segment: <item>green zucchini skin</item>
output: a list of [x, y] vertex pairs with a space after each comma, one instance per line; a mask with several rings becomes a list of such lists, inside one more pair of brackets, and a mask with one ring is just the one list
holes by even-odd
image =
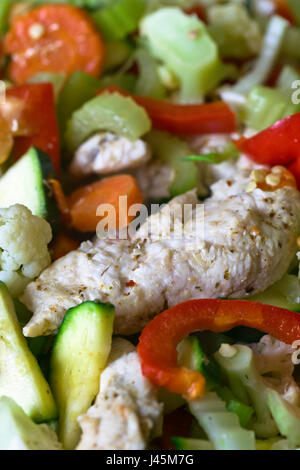
[[33, 214], [46, 219], [50, 224], [54, 233], [58, 231], [60, 227], [60, 215], [49, 184], [49, 180], [57, 177], [50, 158], [47, 154], [34, 147], [32, 147], [16, 162], [4, 173], [0, 180], [0, 207], [8, 207], [15, 204], [22, 204], [29, 208]]

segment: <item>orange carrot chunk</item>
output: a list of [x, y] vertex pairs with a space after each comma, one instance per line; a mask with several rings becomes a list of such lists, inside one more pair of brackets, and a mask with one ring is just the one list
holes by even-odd
[[128, 210], [125, 213], [121, 208], [122, 201], [118, 198], [125, 196], [128, 209], [134, 204], [141, 204], [143, 201], [143, 196], [140, 189], [137, 184], [136, 180], [132, 176], [123, 174], [104, 179], [78, 189], [71, 194], [68, 199], [68, 204], [70, 209], [71, 223], [72, 227], [81, 232], [95, 231], [98, 223], [107, 214], [97, 215], [97, 210], [100, 205], [105, 204], [109, 204], [114, 208], [116, 216], [116, 228], [122, 228], [127, 226], [134, 217], [128, 215]]
[[17, 84], [24, 84], [28, 78], [40, 72], [64, 73], [68, 75], [77, 70], [83, 71], [93, 76], [98, 76], [101, 72], [104, 56], [104, 47], [103, 42], [98, 32], [84, 11], [71, 5], [60, 4], [53, 5], [49, 4], [32, 10], [25, 14], [14, 18], [10, 30], [6, 36], [4, 45], [5, 53], [11, 55], [11, 62], [9, 68], [10, 79]]

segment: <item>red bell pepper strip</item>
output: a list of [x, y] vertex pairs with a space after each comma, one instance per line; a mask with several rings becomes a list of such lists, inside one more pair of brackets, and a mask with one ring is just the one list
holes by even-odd
[[240, 300], [203, 299], [205, 300], [193, 300], [185, 302], [169, 309], [154, 318], [144, 329], [139, 339], [138, 351], [141, 361], [143, 374], [149, 378], [155, 385], [167, 387], [171, 392], [185, 395], [189, 399], [194, 399], [203, 396], [205, 387], [205, 380], [201, 374], [177, 365], [177, 354], [176, 347], [181, 340], [193, 332], [203, 330], [208, 330], [216, 332], [224, 332], [238, 326], [251, 327], [270, 334], [276, 338], [288, 344], [300, 339], [300, 314], [291, 311], [251, 301]]
[[58, 174], [60, 169], [60, 154], [59, 133], [56, 115], [53, 88], [51, 84], [45, 83], [39, 84], [30, 84], [12, 87], [7, 89], [7, 96], [18, 98], [24, 101], [25, 105], [22, 114], [22, 121], [28, 122], [28, 126], [33, 135], [27, 136], [19, 136], [15, 138], [14, 153], [14, 157], [17, 159], [23, 155], [32, 145], [48, 154], [51, 158], [55, 169]]
[[235, 116], [233, 112], [226, 103], [220, 101], [212, 103], [195, 105], [180, 105], [143, 96], [134, 95], [130, 95], [123, 90], [115, 86], [110, 86], [99, 91], [98, 94], [106, 92], [118, 92], [125, 96], [130, 96], [136, 103], [145, 108], [155, 128], [177, 134], [199, 134], [222, 133], [230, 133], [236, 131], [236, 123]]
[[300, 113], [297, 113], [280, 120], [270, 127], [257, 134], [250, 138], [243, 138], [235, 142], [238, 149], [249, 156], [253, 160], [258, 163], [272, 166], [275, 165], [287, 165], [300, 157]]

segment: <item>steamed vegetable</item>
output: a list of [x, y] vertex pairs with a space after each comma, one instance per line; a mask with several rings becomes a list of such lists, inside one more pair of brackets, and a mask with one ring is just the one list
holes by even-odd
[[[221, 101], [196, 105], [186, 105], [174, 104], [166, 101], [162, 101], [148, 97], [135, 95], [130, 97], [137, 103], [145, 109], [152, 122], [153, 127], [160, 130], [164, 130], [176, 134], [201, 134], [224, 133], [230, 133], [236, 131], [236, 120], [233, 112], [228, 105]], [[100, 93], [117, 93], [127, 96], [129, 94], [113, 86], [100, 91]]]
[[153, 130], [147, 135], [146, 139], [150, 146], [154, 154], [158, 160], [165, 164], [167, 164], [173, 169], [173, 178], [169, 187], [169, 192], [172, 197], [176, 196], [194, 188], [197, 187], [198, 172], [196, 165], [192, 162], [184, 162], [183, 158], [188, 156], [191, 152], [188, 144], [184, 141], [170, 134], [161, 131]]
[[80, 439], [80, 428], [76, 418], [85, 412], [91, 405], [99, 390], [101, 373], [105, 366], [110, 352], [114, 317], [114, 309], [111, 305], [92, 302], [85, 302], [69, 310], [65, 316], [54, 344], [51, 357], [50, 374], [50, 383], [58, 406], [59, 416], [58, 435], [65, 449], [74, 449]]
[[124, 97], [116, 93], [110, 94], [104, 93], [87, 102], [77, 111], [72, 116], [67, 126], [66, 136], [66, 143], [70, 151], [74, 151], [83, 141], [93, 133], [102, 130], [108, 131], [125, 136], [131, 140], [136, 140], [150, 130], [151, 124], [146, 112], [142, 107], [138, 105], [130, 98]]
[[231, 3], [223, 5], [214, 5], [208, 9], [209, 32], [218, 45], [221, 56], [229, 58], [247, 58], [255, 55], [260, 52], [261, 44], [262, 40], [259, 26], [257, 22], [251, 18], [246, 8], [241, 3]]
[[278, 434], [278, 429], [272, 417], [268, 407], [268, 388], [266, 384], [256, 368], [253, 351], [248, 347], [240, 345], [230, 346], [234, 351], [232, 357], [227, 357], [223, 354], [221, 349], [214, 356], [221, 367], [223, 372], [226, 376], [229, 383], [230, 388], [234, 394], [243, 403], [252, 405], [255, 410], [255, 421], [253, 427], [257, 436], [264, 438], [273, 437]]
[[267, 30], [265, 34], [263, 48], [258, 60], [256, 62], [253, 69], [247, 74], [242, 77], [233, 87], [236, 92], [248, 94], [255, 85], [264, 84], [268, 78], [276, 61], [280, 51], [288, 23], [281, 17], [277, 16], [273, 16], [269, 23]]
[[53, 88], [51, 84], [47, 83], [40, 83], [36, 84], [29, 84], [8, 88], [6, 92], [8, 98], [12, 98], [20, 100], [24, 105], [21, 112], [20, 120], [29, 127], [26, 135], [16, 136], [13, 151], [15, 158], [19, 158], [25, 154], [29, 148], [33, 146], [47, 153], [51, 158], [55, 170], [59, 175], [60, 169], [60, 149], [59, 134], [56, 115]]
[[[48, 186], [49, 179], [54, 177], [55, 173], [50, 159], [48, 155], [34, 148], [30, 148], [26, 154], [10, 167], [0, 179], [0, 208], [6, 208], [15, 204], [21, 204], [25, 206], [35, 215], [46, 219], [51, 225], [53, 230], [56, 230], [59, 224], [59, 214], [52, 194]], [[16, 186], [16, 181], [22, 181], [23, 183]]]
[[17, 204], [8, 208], [0, 209], [0, 280], [6, 283], [12, 295], [15, 297], [21, 294], [28, 283], [39, 275], [41, 271], [47, 267], [50, 263], [50, 257], [47, 246], [52, 237], [50, 225], [44, 220], [34, 215], [24, 206]]
[[181, 84], [180, 91], [180, 95], [182, 102], [190, 102], [201, 101], [208, 92], [212, 90], [223, 77], [222, 65], [219, 58], [217, 46], [207, 33], [205, 26], [196, 16], [190, 16], [175, 8], [163, 8], [143, 18], [141, 25], [141, 34], [147, 38], [150, 50], [154, 57], [162, 61], [178, 78]]
[[[9, 75], [12, 80], [19, 84], [25, 83], [27, 79], [39, 72], [64, 73], [68, 75], [77, 70], [81, 70], [94, 76], [98, 76], [101, 71], [104, 55], [104, 47], [100, 36], [84, 11], [67, 4], [57, 5], [48, 4], [34, 9], [23, 15], [17, 16], [14, 20], [10, 29], [5, 38], [5, 53], [13, 55], [9, 68]], [[35, 54], [26, 53], [34, 48]], [[52, 28], [54, 23], [57, 28]]]
[[125, 38], [128, 34], [137, 30], [139, 22], [144, 13], [146, 8], [146, 4], [145, 0], [115, 0], [112, 4], [108, 4], [91, 15], [104, 38], [108, 40], [121, 39]]
[[0, 324], [1, 328], [0, 347], [0, 359], [1, 363], [0, 378], [0, 397], [6, 396], [14, 399], [29, 417], [38, 422], [48, 421], [57, 417], [57, 409], [50, 388], [43, 375], [35, 358], [29, 349], [16, 316], [14, 305], [7, 288], [4, 283], [0, 283]]
[[36, 424], [27, 416], [19, 405], [13, 400], [7, 397], [0, 397], [0, 450], [62, 450], [61, 446], [53, 429], [48, 424]]
[[226, 410], [224, 402], [213, 392], [208, 392], [202, 399], [189, 402], [189, 408], [191, 412], [195, 417], [208, 436], [216, 450], [255, 450], [255, 435], [253, 431], [241, 428], [238, 418], [235, 414]]
[[177, 360], [176, 347], [181, 340], [194, 331], [207, 330], [220, 332], [229, 330], [237, 326], [246, 326], [267, 332], [278, 339], [289, 344], [300, 337], [300, 323], [298, 313], [250, 301], [239, 300], [204, 299], [188, 301], [171, 308], [156, 316], [144, 329], [139, 339], [138, 352], [141, 360], [143, 373], [156, 385], [164, 386], [174, 393], [183, 393], [189, 400], [205, 396], [205, 378], [199, 373], [177, 366]]

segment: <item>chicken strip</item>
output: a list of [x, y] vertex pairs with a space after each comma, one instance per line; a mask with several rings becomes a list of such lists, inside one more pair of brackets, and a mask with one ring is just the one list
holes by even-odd
[[77, 450], [145, 450], [150, 437], [154, 437], [156, 432], [161, 429], [162, 407], [156, 397], [156, 391], [147, 378], [142, 375], [139, 357], [133, 345], [129, 342], [120, 338], [114, 338], [112, 345], [112, 349], [107, 366], [101, 374], [100, 391], [93, 406], [79, 420], [83, 433]]
[[124, 137], [107, 132], [102, 132], [93, 136], [83, 143], [77, 150], [72, 161], [70, 168], [71, 174], [78, 178], [87, 176], [93, 174], [105, 175], [125, 170], [130, 168], [134, 168], [147, 162], [151, 157], [151, 153], [149, 145], [141, 139], [132, 141]]
[[[205, 201], [203, 232], [196, 233], [194, 220], [202, 217], [195, 190], [174, 199], [158, 213], [151, 216], [131, 240], [107, 240], [99, 239], [95, 242], [84, 242], [78, 250], [70, 253], [47, 268], [38, 279], [27, 287], [21, 300], [33, 313], [33, 317], [23, 330], [26, 337], [52, 334], [58, 330], [67, 309], [83, 301], [92, 300], [111, 303], [116, 307], [115, 333], [129, 335], [140, 331], [154, 315], [169, 307], [190, 299], [227, 297], [238, 298], [261, 292], [284, 275], [296, 251], [296, 242], [300, 227], [300, 196], [295, 187], [287, 186], [266, 190], [260, 189], [252, 178], [257, 178], [257, 170], [249, 176], [249, 169], [235, 174], [235, 179], [220, 180], [211, 187], [212, 197]], [[182, 223], [183, 233], [180, 239], [168, 235], [168, 227], [171, 232]], [[178, 214], [178, 207], [182, 213], [188, 203], [191, 208], [183, 223]], [[174, 212], [170, 225], [170, 214]]]

